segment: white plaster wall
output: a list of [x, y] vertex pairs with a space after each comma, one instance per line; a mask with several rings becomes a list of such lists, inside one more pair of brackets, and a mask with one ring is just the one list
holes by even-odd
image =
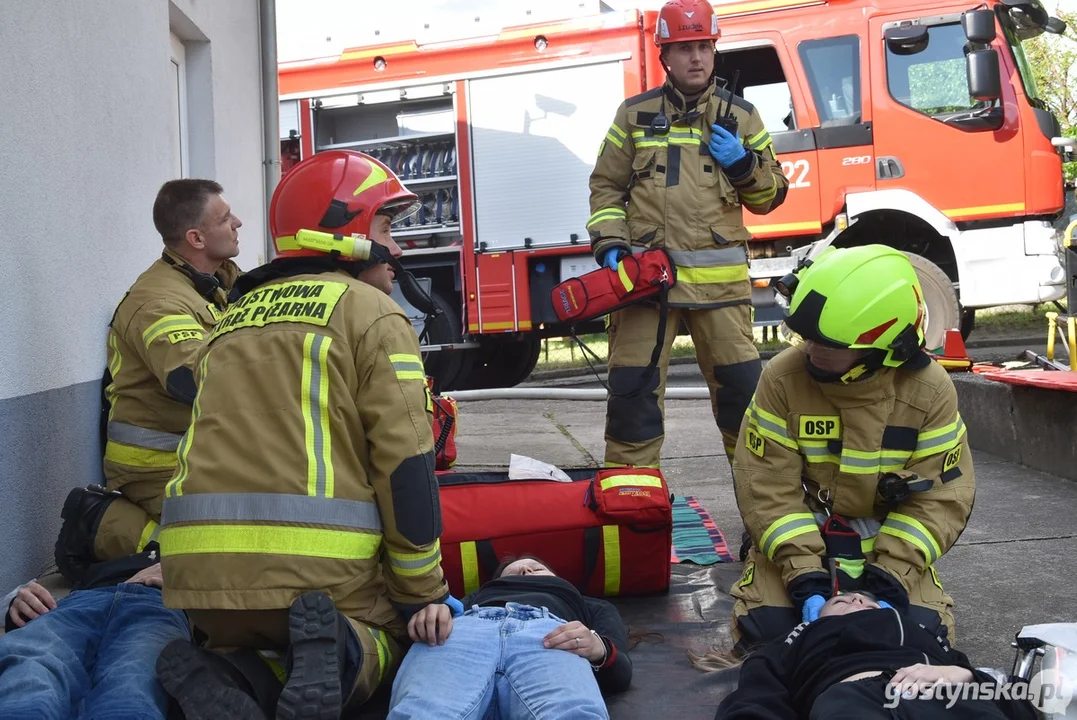
[[188, 44], [190, 174], [218, 179], [244, 225], [240, 232], [242, 253], [238, 261], [245, 270], [256, 266], [264, 252], [264, 198], [262, 164], [258, 0], [32, 0], [0, 0], [0, 307], [7, 308], [0, 348], [0, 400], [98, 379], [105, 364], [105, 328], [115, 306], [136, 276], [160, 254], [161, 242], [152, 225], [151, 208], [158, 187], [173, 174], [171, 82], [169, 73], [170, 25]]

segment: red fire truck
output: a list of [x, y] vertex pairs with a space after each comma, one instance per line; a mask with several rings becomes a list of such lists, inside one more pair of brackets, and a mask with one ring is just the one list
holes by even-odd
[[[881, 242], [908, 252], [921, 278], [928, 306], [928, 347], [938, 347], [946, 328], [970, 328], [976, 308], [1059, 299], [1066, 286], [1053, 222], [1064, 208], [1062, 154], [1073, 149], [1038, 96], [1021, 43], [1065, 27], [1035, 0], [991, 0], [977, 9], [953, 0], [752, 0], [716, 6], [722, 34], [717, 72], [725, 79], [740, 71], [738, 92], [759, 109], [791, 186], [786, 202], [765, 217], [747, 214], [756, 323], [776, 324], [782, 315], [772, 285], [802, 258], [821, 251], [841, 232], [839, 243]], [[562, 280], [594, 268], [587, 235], [588, 177], [618, 103], [665, 81], [653, 39], [657, 13], [632, 11], [505, 29], [494, 36], [422, 45], [411, 42], [352, 48], [334, 58], [284, 63], [279, 67], [284, 167], [319, 151], [344, 147], [370, 153], [387, 162], [423, 201], [422, 211], [396, 227], [393, 234], [405, 249], [404, 263], [427, 284], [443, 312], [425, 334], [428, 368], [446, 388], [512, 386], [527, 377], [535, 366], [542, 338], [566, 335], [549, 302], [550, 290]]]

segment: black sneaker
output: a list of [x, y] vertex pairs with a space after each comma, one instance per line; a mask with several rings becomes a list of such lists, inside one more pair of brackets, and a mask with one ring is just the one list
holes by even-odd
[[342, 714], [342, 671], [344, 652], [340, 639], [339, 614], [331, 598], [323, 592], [309, 592], [299, 597], [292, 605], [289, 614], [290, 638], [288, 661], [288, 678], [277, 704], [276, 720], [337, 720]]
[[230, 675], [222, 664], [226, 661], [207, 650], [197, 647], [187, 640], [178, 639], [171, 642], [161, 653], [156, 663], [157, 677], [169, 696], [173, 698], [182, 710], [186, 720], [217, 720], [221, 718], [236, 720], [266, 720], [266, 716], [254, 698], [242, 689]]
[[107, 508], [119, 495], [108, 491], [99, 485], [90, 485], [85, 488], [76, 488], [71, 491], [66, 499], [61, 512], [63, 523], [55, 546], [54, 557], [58, 569], [65, 579], [74, 585], [80, 582], [90, 565], [99, 561], [94, 554], [94, 542], [97, 529]]

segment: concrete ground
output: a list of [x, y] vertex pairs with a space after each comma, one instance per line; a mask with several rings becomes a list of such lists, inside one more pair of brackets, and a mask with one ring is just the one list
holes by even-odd
[[[970, 523], [954, 548], [937, 563], [939, 573], [956, 606], [957, 644], [975, 664], [1009, 670], [1014, 656], [1009, 644], [1022, 625], [1077, 620], [1071, 597], [1077, 572], [1077, 484], [1019, 466], [983, 452], [976, 452], [977, 499]], [[521, 401], [461, 401], [458, 443], [459, 469], [505, 468], [511, 453], [523, 454], [564, 468], [601, 464], [604, 447], [605, 402], [521, 400]], [[674, 494], [695, 496], [711, 514], [735, 556], [739, 546], [742, 526], [734, 498], [731, 476], [707, 400], [669, 400], [667, 407], [666, 435], [661, 465]], [[702, 386], [703, 380], [695, 366], [671, 367], [670, 386]], [[593, 378], [577, 377], [527, 384], [585, 387], [598, 387]]]

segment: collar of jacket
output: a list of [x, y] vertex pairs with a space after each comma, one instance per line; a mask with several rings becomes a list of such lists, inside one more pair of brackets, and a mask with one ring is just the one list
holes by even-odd
[[355, 277], [368, 265], [364, 262], [347, 262], [327, 257], [311, 257], [279, 258], [240, 276], [232, 287], [228, 297], [229, 303], [233, 303], [247, 293], [273, 280], [307, 274], [321, 274], [341, 271]]
[[227, 304], [227, 293], [241, 274], [239, 267], [232, 260], [225, 260], [213, 275], [201, 272], [192, 266], [187, 260], [177, 253], [166, 247], [163, 252], [162, 260], [173, 269], [187, 276], [191, 281], [196, 291], [206, 299], [212, 302], [223, 310]]
[[713, 77], [708, 85], [701, 93], [696, 100], [694, 104], [690, 106], [686, 95], [674, 86], [672, 80], [668, 78], [663, 85], [663, 94], [666, 99], [681, 116], [692, 110], [703, 112], [705, 106], [709, 102], [715, 91], [715, 82]]

